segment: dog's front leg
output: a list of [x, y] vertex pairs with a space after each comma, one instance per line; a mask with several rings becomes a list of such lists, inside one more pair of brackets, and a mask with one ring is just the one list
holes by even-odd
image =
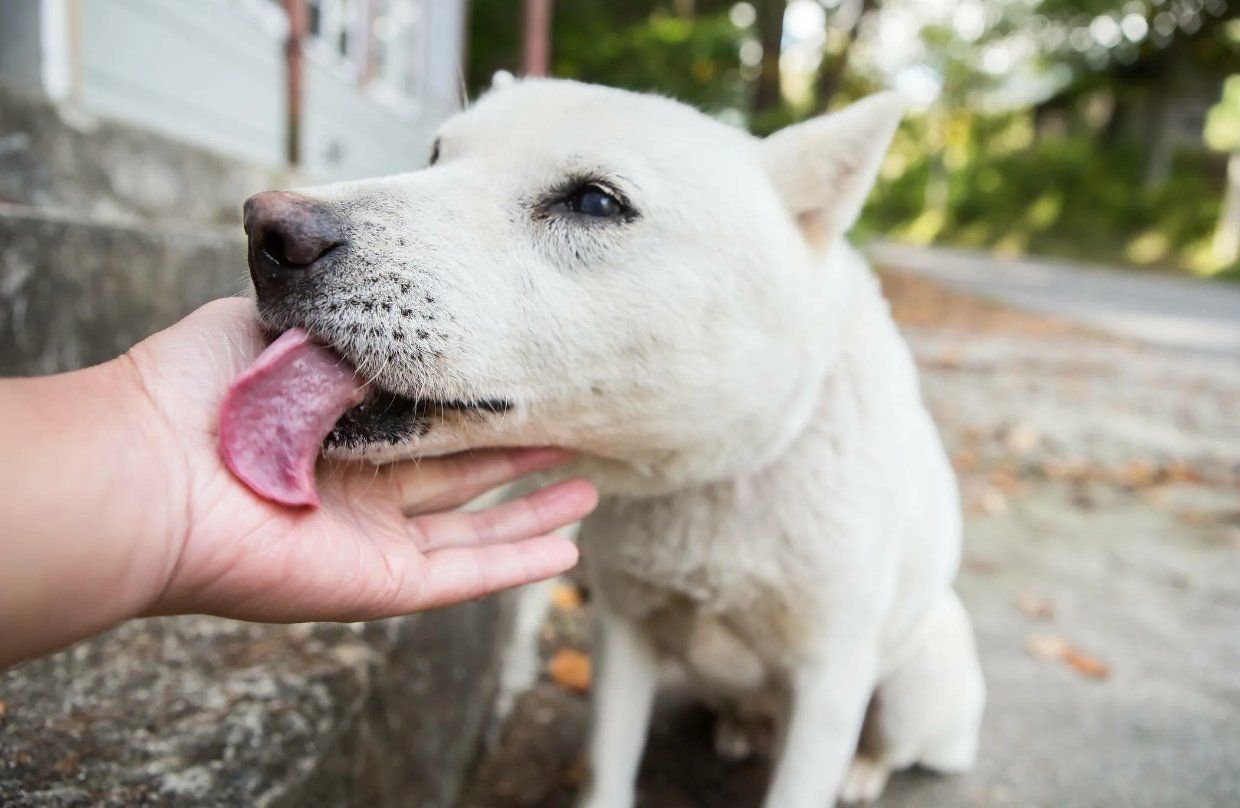
[[635, 800], [637, 774], [657, 686], [657, 658], [653, 648], [634, 625], [610, 613], [599, 602], [597, 615], [596, 654], [598, 669], [594, 678], [593, 711], [589, 751], [590, 783], [585, 796], [579, 803], [582, 808], [631, 808]]
[[868, 702], [874, 686], [876, 666], [873, 650], [862, 647], [836, 648], [827, 655], [805, 662], [792, 673], [792, 699], [781, 750], [772, 782], [765, 801], [766, 808], [829, 808], [834, 805], [846, 770], [854, 754]]

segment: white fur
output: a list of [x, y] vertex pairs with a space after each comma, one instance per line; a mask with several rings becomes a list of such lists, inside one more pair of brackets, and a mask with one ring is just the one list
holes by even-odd
[[[917, 763], [957, 772], [973, 762], [984, 691], [967, 617], [951, 588], [959, 556], [960, 523], [954, 478], [920, 394], [914, 365], [870, 270], [842, 238], [860, 211], [903, 107], [888, 94], [759, 141], [669, 100], [565, 82], [525, 81], [494, 91], [441, 129], [440, 161], [426, 172], [310, 190], [348, 221], [349, 244], [323, 294], [351, 302], [336, 314], [288, 303], [262, 308], [269, 325], [306, 324], [392, 392], [441, 399], [504, 397], [516, 405], [501, 417], [444, 413], [425, 436], [395, 447], [370, 447], [374, 458], [488, 445], [563, 445], [583, 453], [577, 470], [597, 480], [606, 497], [581, 534], [598, 604], [598, 665], [587, 806], [630, 806], [661, 659], [680, 663], [708, 698], [763, 704], [776, 711], [783, 738], [767, 803], [770, 808], [824, 808], [838, 797], [873, 799], [891, 770]], [[629, 198], [637, 216], [621, 223], [547, 213], [538, 201], [569, 176], [599, 177]]]

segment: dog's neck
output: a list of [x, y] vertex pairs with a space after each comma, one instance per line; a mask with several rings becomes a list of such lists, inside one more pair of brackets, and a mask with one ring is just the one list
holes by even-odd
[[614, 460], [595, 457], [582, 459], [579, 471], [597, 480], [605, 493], [626, 496], [659, 495], [745, 475], [778, 465], [817, 419], [829, 417], [820, 403], [836, 385], [853, 382], [852, 376], [865, 376], [866, 357], [890, 348], [893, 337], [898, 345], [898, 335], [876, 278], [863, 258], [841, 240], [825, 253], [822, 271], [828, 273], [818, 315], [804, 336], [805, 348], [799, 366], [791, 371], [800, 376], [785, 395], [737, 425], [730, 434], [713, 441], [672, 449], [654, 456]]

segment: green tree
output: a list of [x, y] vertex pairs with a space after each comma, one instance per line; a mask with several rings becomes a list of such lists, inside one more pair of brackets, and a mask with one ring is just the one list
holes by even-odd
[[[694, 3], [642, 0], [620, 3], [597, 0], [575, 0], [557, 3], [553, 24], [553, 75], [668, 95], [710, 111], [746, 108], [746, 85], [740, 74], [739, 47], [746, 34], [727, 19], [728, 4], [703, 0]], [[507, 0], [473, 0], [469, 85], [474, 94], [487, 86], [494, 71], [502, 69], [518, 72], [520, 57], [520, 5]]]

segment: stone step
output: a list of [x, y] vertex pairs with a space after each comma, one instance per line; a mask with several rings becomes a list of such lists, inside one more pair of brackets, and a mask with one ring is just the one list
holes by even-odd
[[488, 718], [496, 683], [499, 642], [508, 626], [510, 594], [431, 613], [366, 624], [259, 625], [205, 617], [163, 618], [132, 623], [52, 657], [27, 663], [0, 676], [0, 804], [6, 806], [263, 805], [281, 808], [352, 806], [439, 808], [454, 805]]
[[239, 227], [215, 228], [104, 223], [59, 211], [0, 204], [0, 346], [0, 375], [37, 375], [78, 368], [116, 356], [147, 335], [166, 326], [212, 298], [244, 293], [249, 287], [243, 235]]
[[0, 83], [0, 201], [40, 207], [109, 222], [172, 221], [214, 225], [239, 223], [241, 202], [258, 190], [298, 184], [286, 168], [250, 164], [137, 127], [99, 117], [69, 104], [57, 104], [8, 84]]

